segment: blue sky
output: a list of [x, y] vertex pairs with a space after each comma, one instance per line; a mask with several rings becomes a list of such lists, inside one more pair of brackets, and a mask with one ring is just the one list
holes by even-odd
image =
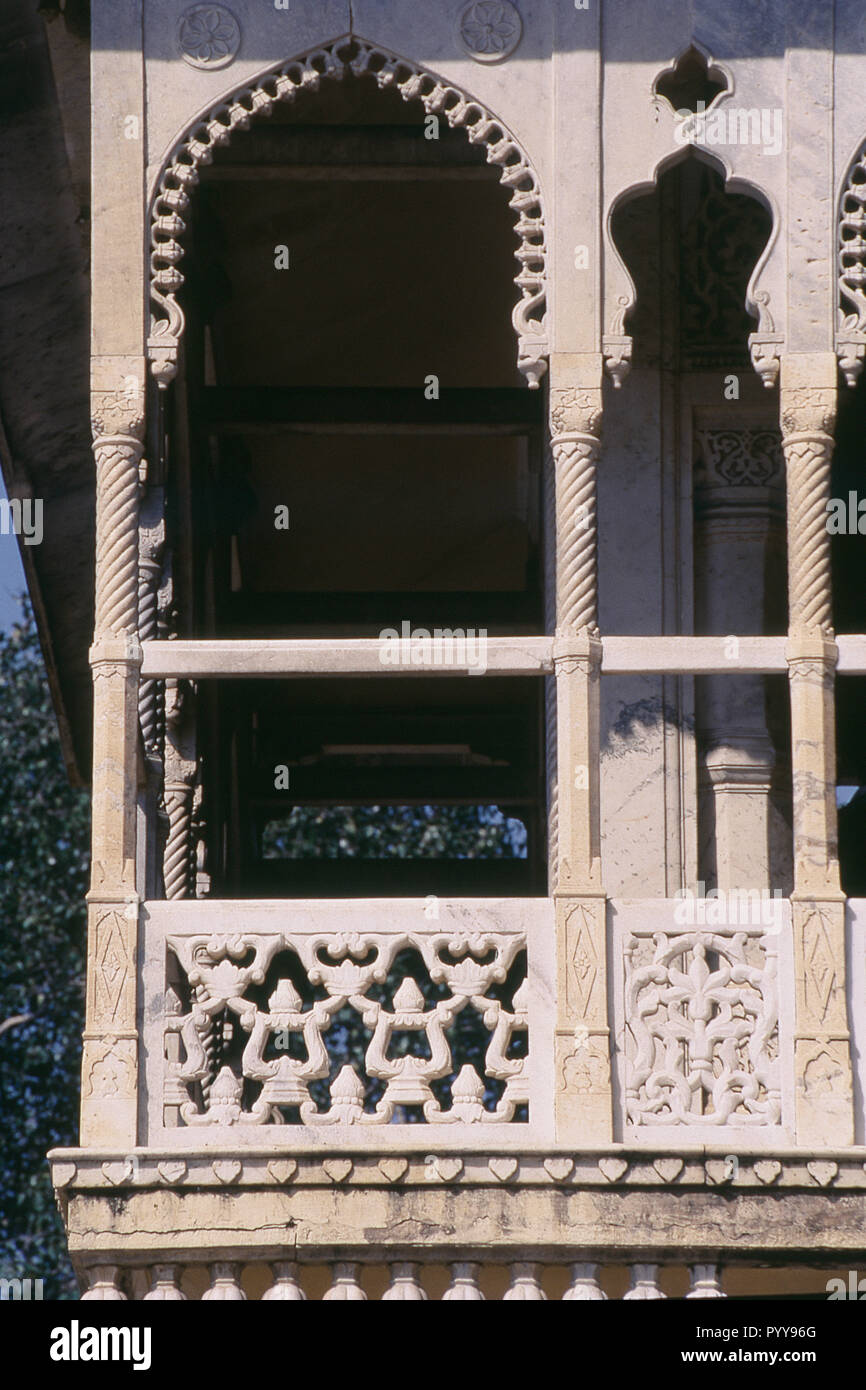
[[[17, 619], [20, 613], [20, 608], [14, 596], [27, 588], [20, 556], [17, 536], [13, 534], [0, 534], [0, 631], [6, 631]], [[5, 484], [0, 474], [0, 497], [6, 498]]]

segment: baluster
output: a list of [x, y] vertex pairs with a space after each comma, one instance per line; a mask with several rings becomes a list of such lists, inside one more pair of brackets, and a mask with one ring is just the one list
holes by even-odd
[[92, 1300], [111, 1301], [127, 1301], [126, 1296], [118, 1287], [118, 1267], [111, 1265], [103, 1265], [91, 1268], [87, 1271], [90, 1285], [86, 1292], [82, 1294], [80, 1301]]
[[334, 1266], [334, 1274], [332, 1286], [324, 1295], [323, 1301], [339, 1300], [348, 1301], [367, 1301], [367, 1296], [359, 1284], [357, 1277], [357, 1265], [353, 1263], [339, 1263]]
[[442, 1301], [485, 1301], [484, 1296], [478, 1286], [477, 1279], [478, 1265], [473, 1263], [457, 1263], [452, 1266], [452, 1280], [449, 1287], [443, 1295]]
[[187, 1301], [186, 1296], [178, 1286], [176, 1278], [176, 1267], [172, 1265], [156, 1265], [153, 1270], [153, 1280], [151, 1289], [144, 1296], [143, 1301], [155, 1300], [164, 1301]]
[[240, 1286], [237, 1277], [237, 1268], [235, 1264], [219, 1262], [214, 1264], [211, 1269], [212, 1284], [202, 1296], [202, 1301], [216, 1300], [221, 1301], [246, 1301], [246, 1296]]
[[275, 1279], [274, 1283], [262, 1296], [262, 1301], [306, 1301], [306, 1296], [300, 1284], [297, 1264], [293, 1262], [279, 1262], [274, 1264], [273, 1268]]
[[563, 1301], [594, 1300], [607, 1300], [607, 1295], [602, 1291], [597, 1278], [598, 1265], [590, 1263], [577, 1263], [572, 1266], [572, 1281], [569, 1287], [563, 1295]]
[[634, 1264], [631, 1269], [631, 1286], [624, 1296], [624, 1300], [637, 1299], [661, 1299], [667, 1297], [658, 1286], [657, 1276], [658, 1272], [658, 1264]]
[[697, 1264], [690, 1267], [691, 1285], [690, 1292], [686, 1295], [686, 1299], [703, 1298], [725, 1298], [726, 1296], [722, 1288], [718, 1267], [714, 1264]]
[[427, 1301], [427, 1296], [418, 1279], [418, 1265], [411, 1263], [397, 1263], [392, 1266], [391, 1275], [391, 1283], [382, 1297], [382, 1301]]
[[538, 1275], [539, 1266], [534, 1263], [516, 1263], [512, 1268], [511, 1284], [504, 1296], [504, 1301], [546, 1301], [546, 1296], [541, 1287]]

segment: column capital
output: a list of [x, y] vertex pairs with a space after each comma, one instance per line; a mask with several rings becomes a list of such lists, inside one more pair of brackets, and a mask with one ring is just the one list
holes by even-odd
[[133, 357], [95, 356], [91, 362], [91, 424], [94, 441], [115, 440], [141, 446], [144, 438], [145, 420], [145, 366], [143, 358]]
[[580, 670], [587, 674], [600, 669], [603, 655], [603, 646], [600, 636], [587, 630], [576, 632], [569, 629], [558, 629], [555, 634], [553, 646], [553, 657], [555, 673], [569, 674], [576, 670]]
[[119, 635], [99, 635], [89, 649], [89, 662], [92, 668], [105, 664], [130, 666], [140, 668], [143, 657], [142, 649], [136, 635], [121, 634]]
[[602, 390], [603, 360], [600, 354], [555, 354], [551, 360], [550, 383], [550, 425], [552, 438], [591, 436], [597, 440], [602, 420]]
[[817, 663], [832, 670], [838, 663], [839, 651], [837, 643], [831, 638], [824, 635], [794, 630], [789, 636], [785, 649], [785, 658], [789, 668], [795, 667], [797, 663], [805, 662], [810, 664]]
[[838, 366], [835, 352], [820, 353], [796, 353], [783, 355], [781, 370], [781, 422], [783, 438], [787, 440], [792, 435], [832, 436], [836, 417], [838, 383]]

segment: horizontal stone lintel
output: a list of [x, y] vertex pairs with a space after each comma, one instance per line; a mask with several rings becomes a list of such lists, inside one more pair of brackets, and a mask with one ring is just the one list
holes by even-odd
[[245, 1264], [293, 1258], [310, 1264], [352, 1259], [379, 1264], [401, 1259], [426, 1262], [537, 1260], [549, 1264], [622, 1262], [756, 1264], [804, 1262], [814, 1265], [866, 1258], [863, 1194], [855, 1192], [788, 1191], [782, 1201], [771, 1189], [742, 1191], [728, 1195], [695, 1189], [557, 1186], [514, 1188], [488, 1185], [346, 1187], [332, 1183], [326, 1188], [226, 1189], [219, 1198], [206, 1189], [99, 1193], [73, 1192], [64, 1204], [71, 1258], [78, 1265], [108, 1262], [129, 1267], [166, 1261], [174, 1264], [225, 1259]]
[[[554, 639], [550, 636], [498, 637], [484, 634], [484, 647], [474, 645], [464, 652], [458, 636], [420, 644], [410, 639], [388, 646], [378, 638], [260, 639], [248, 640], [210, 639], [143, 642], [142, 677], [239, 678], [250, 676], [280, 677], [456, 675], [541, 676], [554, 673]], [[677, 673], [688, 674], [785, 673], [788, 669], [786, 636], [602, 636], [601, 642], [603, 674]], [[836, 640], [839, 651], [837, 670], [843, 674], [866, 674], [866, 635], [840, 635]], [[468, 637], [477, 645], [481, 635], [469, 629]], [[394, 664], [394, 651], [403, 651], [403, 659]]]

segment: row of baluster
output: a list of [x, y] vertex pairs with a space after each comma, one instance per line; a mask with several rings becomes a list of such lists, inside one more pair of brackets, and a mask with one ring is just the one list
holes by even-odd
[[[381, 1299], [385, 1301], [429, 1301], [420, 1277], [420, 1265], [410, 1262], [400, 1262], [390, 1265], [390, 1282]], [[542, 1265], [521, 1261], [510, 1266], [510, 1285], [502, 1297], [506, 1301], [547, 1301], [541, 1280]], [[201, 1295], [202, 1301], [246, 1301], [247, 1296], [241, 1287], [238, 1264], [217, 1262], [210, 1266], [210, 1287]], [[307, 1301], [297, 1262], [277, 1262], [272, 1266], [273, 1282], [262, 1296], [262, 1301]], [[332, 1283], [323, 1296], [324, 1301], [367, 1301], [358, 1263], [344, 1262], [333, 1265]], [[456, 1263], [451, 1266], [451, 1281], [441, 1301], [485, 1301], [480, 1285], [480, 1265], [472, 1263]], [[606, 1300], [608, 1296], [599, 1284], [599, 1265], [590, 1263], [575, 1263], [571, 1268], [571, 1281], [562, 1300]], [[159, 1264], [150, 1271], [151, 1285], [143, 1300], [186, 1301], [188, 1296], [181, 1291], [178, 1266]], [[82, 1300], [126, 1300], [116, 1266], [98, 1266], [89, 1271], [89, 1286]], [[630, 1267], [631, 1284], [623, 1299], [662, 1299], [667, 1297], [659, 1285], [659, 1265], [635, 1264]], [[725, 1298], [716, 1264], [690, 1265], [690, 1289], [685, 1298]]]

